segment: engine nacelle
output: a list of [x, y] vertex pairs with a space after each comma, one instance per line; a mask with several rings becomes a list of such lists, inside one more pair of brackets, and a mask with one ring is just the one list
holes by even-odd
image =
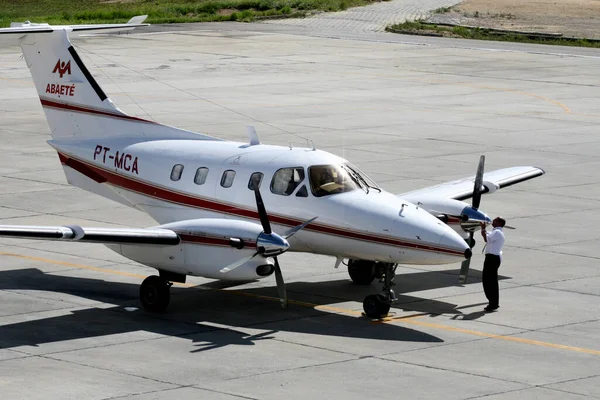
[[435, 198], [420, 199], [416, 206], [421, 207], [439, 218], [444, 222], [448, 224], [452, 223], [459, 224], [463, 231], [469, 231], [479, 227], [480, 222], [491, 223], [491, 219], [484, 213], [465, 202], [453, 199]]
[[181, 239], [181, 244], [172, 246], [126, 245], [106, 245], [112, 250], [134, 261], [156, 268], [187, 275], [226, 280], [255, 280], [271, 275], [274, 271], [274, 263], [272, 259], [257, 255], [245, 263], [229, 272], [221, 273], [221, 269], [239, 260], [250, 257], [257, 252], [257, 239], [263, 230], [261, 225], [247, 221], [216, 219], [197, 219], [177, 222], [161, 225], [160, 228], [175, 231]]
[[444, 215], [456, 217], [460, 217], [462, 213], [465, 208], [472, 208], [469, 204], [465, 202], [452, 199], [438, 198], [425, 198], [418, 201], [416, 205], [426, 210], [430, 213], [434, 215]]

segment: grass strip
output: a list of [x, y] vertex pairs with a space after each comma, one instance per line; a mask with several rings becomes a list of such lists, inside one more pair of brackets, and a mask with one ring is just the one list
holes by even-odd
[[52, 24], [83, 24], [124, 22], [137, 15], [148, 15], [146, 22], [153, 24], [171, 23], [226, 21], [242, 21], [247, 22], [262, 18], [281, 18], [305, 16], [311, 13], [322, 11], [340, 11], [350, 7], [367, 5], [380, 0], [200, 0], [37, 0], [0, 0], [0, 27], [7, 27], [12, 21], [21, 22], [26, 20], [39, 23], [44, 22]]
[[452, 26], [433, 24], [420, 21], [408, 22], [391, 26], [385, 30], [395, 33], [429, 36], [464, 38], [470, 39], [542, 44], [568, 46], [589, 47], [600, 48], [600, 40], [580, 38], [573, 38], [558, 36], [550, 34], [528, 33], [521, 33], [513, 31], [504, 31], [496, 29], [490, 29], [478, 27]]

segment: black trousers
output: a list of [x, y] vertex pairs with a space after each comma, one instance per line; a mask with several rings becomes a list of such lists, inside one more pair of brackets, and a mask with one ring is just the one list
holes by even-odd
[[489, 302], [489, 306], [494, 307], [499, 307], [499, 296], [498, 273], [501, 261], [499, 256], [491, 254], [486, 254], [482, 274], [482, 282], [485, 295]]

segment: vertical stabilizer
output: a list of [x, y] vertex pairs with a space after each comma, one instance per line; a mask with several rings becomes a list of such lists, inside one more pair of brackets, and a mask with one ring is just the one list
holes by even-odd
[[125, 137], [147, 139], [173, 139], [220, 140], [212, 137], [167, 126], [148, 120], [128, 115], [117, 108], [96, 81], [69, 40], [68, 33], [78, 34], [99, 31], [103, 32], [110, 31], [124, 27], [128, 29], [138, 26], [141, 18], [134, 18], [127, 24], [60, 26], [21, 24], [0, 30], [0, 44], [6, 39], [8, 43], [19, 42], [41, 101], [53, 138], [72, 138], [79, 139], [109, 137]]
[[94, 136], [89, 130], [92, 124], [104, 126], [110, 130], [110, 122], [99, 116], [126, 116], [117, 109], [100, 87], [86, 67], [68, 39], [66, 30], [56, 30], [51, 33], [27, 35], [22, 41], [21, 46], [48, 121], [53, 137], [75, 136], [79, 137]]

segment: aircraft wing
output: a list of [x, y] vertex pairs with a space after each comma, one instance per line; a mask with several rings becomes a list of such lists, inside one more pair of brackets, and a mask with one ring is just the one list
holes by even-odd
[[74, 225], [66, 226], [38, 226], [16, 225], [0, 225], [0, 237], [5, 237], [54, 240], [87, 242], [109, 244], [136, 244], [159, 245], [176, 245], [180, 243], [180, 238], [178, 234], [172, 230], [159, 228], [114, 228], [82, 227]]
[[[397, 196], [414, 203], [426, 198], [438, 198], [453, 199], [463, 201], [472, 197], [473, 195], [475, 176], [464, 178], [408, 192], [400, 194]], [[497, 190], [543, 175], [546, 172], [541, 168], [530, 166], [520, 166], [508, 168], [500, 169], [488, 172], [483, 175], [483, 188], [482, 193], [492, 193]]]

